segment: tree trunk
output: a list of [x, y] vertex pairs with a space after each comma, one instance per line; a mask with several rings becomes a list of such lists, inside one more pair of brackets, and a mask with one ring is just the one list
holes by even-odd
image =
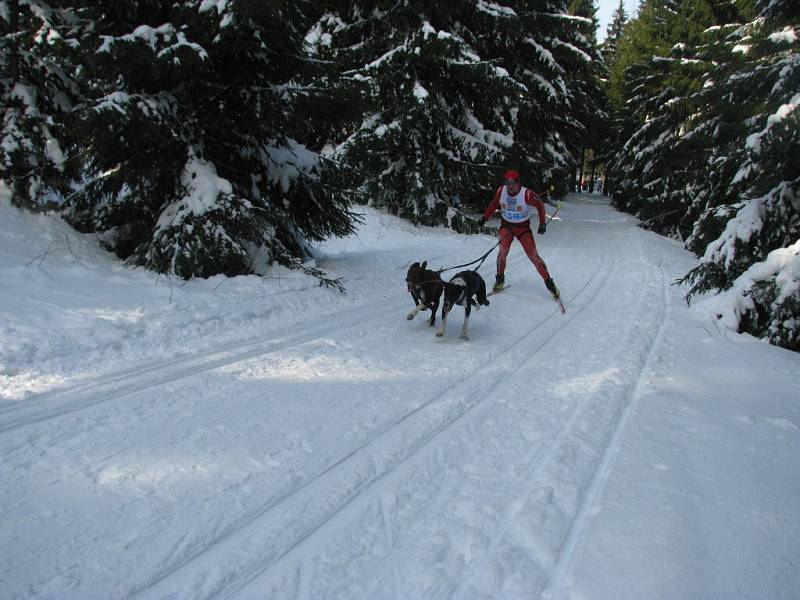
[[[9, 34], [7, 38], [9, 43], [9, 77], [11, 81], [10, 89], [18, 82], [19, 76], [19, 53], [18, 49], [19, 37], [19, 0], [10, 0], [8, 5], [9, 15]], [[12, 170], [9, 177], [9, 182], [11, 190], [11, 199], [12, 203], [18, 206], [20, 205], [19, 184], [18, 178], [14, 175]]]
[[584, 173], [585, 155], [586, 149], [583, 145], [581, 148], [581, 156], [579, 173], [578, 182], [579, 190], [577, 191], [583, 192], [583, 179]]
[[9, 5], [9, 20], [10, 61], [10, 70], [9, 74], [12, 82], [17, 82], [19, 76], [18, 51], [17, 47], [19, 30], [19, 0], [10, 0]]

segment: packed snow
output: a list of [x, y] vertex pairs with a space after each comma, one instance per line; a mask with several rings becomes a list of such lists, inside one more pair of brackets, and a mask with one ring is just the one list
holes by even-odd
[[[183, 281], [119, 264], [92, 236], [76, 233], [52, 215], [22, 213], [11, 207], [6, 194], [0, 201], [0, 584], [3, 598], [72, 599], [159, 598], [326, 599], [529, 599], [566, 600], [796, 598], [800, 585], [800, 355], [730, 331], [713, 315], [687, 306], [675, 281], [698, 263], [680, 244], [644, 230], [598, 195], [569, 195], [537, 245], [562, 293], [567, 312], [562, 316], [516, 241], [506, 271], [508, 288], [471, 316], [469, 341], [458, 339], [463, 311], [456, 307], [444, 338], [437, 338], [424, 312], [412, 321], [404, 274], [411, 262], [424, 260], [438, 270], [477, 259], [495, 244], [493, 235], [464, 236], [441, 228], [421, 228], [366, 207], [358, 235], [321, 244], [315, 265], [346, 284], [346, 295], [320, 285], [313, 277], [276, 267], [263, 276]], [[494, 276], [493, 253], [479, 270], [490, 286]]]

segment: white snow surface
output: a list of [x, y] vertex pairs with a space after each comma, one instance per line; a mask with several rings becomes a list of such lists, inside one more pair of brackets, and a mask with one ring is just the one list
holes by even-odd
[[[725, 330], [707, 315], [687, 307], [673, 281], [698, 263], [680, 244], [639, 228], [633, 218], [615, 212], [601, 196], [571, 195], [537, 244], [562, 292], [567, 314], [560, 313], [516, 241], [508, 258], [507, 289], [470, 317], [469, 340], [459, 339], [463, 310], [457, 306], [441, 339], [428, 324], [426, 311], [407, 321], [412, 304], [403, 279], [411, 261], [447, 268], [482, 256], [496, 241], [489, 235], [462, 236], [440, 228], [419, 228], [366, 207], [359, 235], [322, 244], [316, 264], [346, 284], [347, 295], [319, 286], [312, 277], [276, 268], [266, 276], [180, 281], [119, 265], [91, 236], [78, 234], [51, 215], [26, 215], [11, 207], [6, 196], [0, 199], [0, 584], [3, 598], [72, 599], [500, 599], [790, 599], [800, 590], [800, 355]], [[490, 285], [494, 277], [493, 253], [479, 271]]]

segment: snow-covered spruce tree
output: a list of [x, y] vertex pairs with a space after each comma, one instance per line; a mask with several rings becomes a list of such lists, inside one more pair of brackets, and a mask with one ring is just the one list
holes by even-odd
[[[623, 138], [626, 122], [624, 111], [624, 104], [621, 92], [621, 66], [622, 62], [619, 58], [619, 48], [629, 17], [625, 8], [624, 1], [620, 0], [618, 7], [614, 11], [611, 23], [607, 26], [605, 39], [600, 46], [600, 50], [604, 65], [604, 75], [603, 88], [606, 98], [606, 110], [608, 114], [602, 136], [603, 142], [599, 148], [598, 157], [606, 167], [612, 162], [618, 150], [627, 138]], [[605, 193], [613, 193], [615, 186], [615, 177], [613, 172], [606, 168], [605, 177]]]
[[316, 26], [313, 37], [319, 57], [338, 61], [346, 76], [360, 78], [368, 87], [368, 103], [363, 120], [336, 146], [335, 157], [365, 175], [365, 196], [371, 204], [385, 207], [417, 223], [436, 224], [446, 223], [457, 229], [471, 229], [455, 207], [463, 202], [484, 205], [504, 168], [511, 166], [521, 169], [528, 183], [535, 187], [550, 179], [554, 168], [564, 168], [570, 159], [564, 136], [579, 125], [569, 116], [572, 99], [565, 66], [577, 54], [581, 60], [591, 60], [584, 41], [574, 41], [577, 20], [566, 14], [566, 2], [510, 2], [503, 5], [458, 1], [444, 5], [411, 0], [394, 3], [361, 1], [353, 3], [350, 10], [328, 13]]
[[[576, 37], [572, 44], [576, 47], [574, 59], [568, 67], [568, 81], [573, 101], [572, 117], [577, 121], [573, 134], [568, 137], [568, 144], [572, 156], [581, 163], [578, 168], [584, 172], [580, 175], [592, 174], [599, 161], [598, 157], [607, 139], [609, 123], [609, 106], [602, 84], [605, 68], [596, 37], [597, 24], [595, 0], [571, 0], [569, 7], [570, 14], [582, 18], [575, 23], [581, 28], [573, 30]], [[584, 161], [584, 155], [590, 151], [594, 161]], [[573, 176], [570, 181], [575, 182], [577, 178]]]
[[706, 138], [692, 134], [697, 115], [697, 94], [701, 91], [705, 73], [715, 65], [700, 43], [706, 29], [718, 25], [719, 14], [713, 2], [690, 0], [664, 2], [657, 0], [642, 5], [641, 12], [629, 30], [633, 36], [650, 37], [652, 57], [648, 60], [628, 66], [624, 76], [626, 105], [629, 133], [622, 137], [624, 143], [610, 163], [615, 182], [613, 197], [616, 206], [638, 216], [646, 226], [666, 235], [685, 239], [694, 227], [690, 209], [702, 195], [710, 150]]
[[62, 125], [64, 116], [72, 107], [79, 95], [78, 88], [68, 67], [70, 52], [75, 45], [80, 23], [66, 2], [30, 0], [0, 0], [0, 111], [2, 115], [2, 128], [0, 132], [0, 178], [11, 190], [11, 200], [15, 205], [31, 209], [41, 208], [51, 195], [66, 190], [65, 157], [65, 131]]
[[600, 51], [608, 74], [609, 95], [615, 100], [619, 100], [619, 94], [614, 95], [612, 80], [619, 82], [621, 79], [621, 74], [617, 69], [618, 47], [623, 36], [625, 27], [628, 21], [629, 16], [625, 8], [624, 0], [619, 0], [619, 6], [613, 11], [612, 19], [606, 29], [606, 36], [601, 45]]
[[485, 36], [486, 55], [506, 66], [510, 74], [530, 91], [521, 98], [523, 103], [516, 109], [516, 126], [514, 130], [514, 146], [506, 154], [513, 165], [518, 166], [529, 186], [538, 190], [552, 183], [563, 192], [567, 187], [569, 174], [574, 167], [583, 137], [590, 128], [589, 121], [599, 112], [597, 103], [599, 92], [595, 75], [599, 72], [600, 62], [595, 46], [595, 24], [591, 17], [594, 12], [592, 1], [574, 0], [570, 2], [547, 1], [510, 3], [518, 20], [505, 23], [506, 28], [493, 35]]
[[791, 349], [800, 350], [800, 154], [796, 151], [800, 144], [800, 16], [794, 3], [765, 2], [760, 17], [744, 26], [735, 27], [717, 46], [729, 55], [709, 76], [702, 96], [706, 106], [718, 106], [716, 114], [708, 114], [702, 127], [713, 134], [715, 148], [710, 161], [713, 171], [708, 178], [707, 200], [697, 207], [698, 217], [687, 247], [702, 255], [701, 262], [685, 279], [693, 284], [688, 298], [702, 292], [724, 290], [725, 308], [720, 314], [731, 326]]
[[324, 82], [314, 85], [319, 68], [303, 54], [305, 32], [318, 16], [312, 3], [253, 0], [159, 2], [143, 0], [121, 3], [105, 0], [84, 7], [82, 15], [95, 25], [83, 41], [85, 75], [93, 96], [74, 117], [86, 155], [80, 191], [71, 197], [68, 218], [78, 229], [99, 232], [109, 247], [132, 263], [183, 277], [260, 272], [269, 261], [307, 270], [331, 284], [320, 271], [302, 265], [310, 251], [307, 243], [353, 232], [354, 219], [344, 193], [326, 184], [330, 172], [311, 143], [317, 143], [320, 130], [312, 106], [337, 102]]

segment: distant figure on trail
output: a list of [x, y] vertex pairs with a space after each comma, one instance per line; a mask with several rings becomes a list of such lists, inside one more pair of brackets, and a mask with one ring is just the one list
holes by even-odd
[[493, 288], [494, 292], [502, 290], [505, 283], [504, 274], [508, 252], [514, 237], [519, 240], [526, 254], [542, 278], [548, 290], [556, 301], [560, 299], [560, 293], [548, 271], [546, 264], [538, 254], [530, 224], [530, 216], [533, 209], [537, 210], [539, 221], [537, 233], [541, 235], [546, 232], [545, 210], [543, 202], [533, 191], [521, 186], [519, 173], [512, 169], [504, 173], [504, 185], [498, 188], [493, 198], [479, 222], [482, 226], [497, 210], [501, 210], [501, 225], [498, 232], [499, 242], [496, 279]]

